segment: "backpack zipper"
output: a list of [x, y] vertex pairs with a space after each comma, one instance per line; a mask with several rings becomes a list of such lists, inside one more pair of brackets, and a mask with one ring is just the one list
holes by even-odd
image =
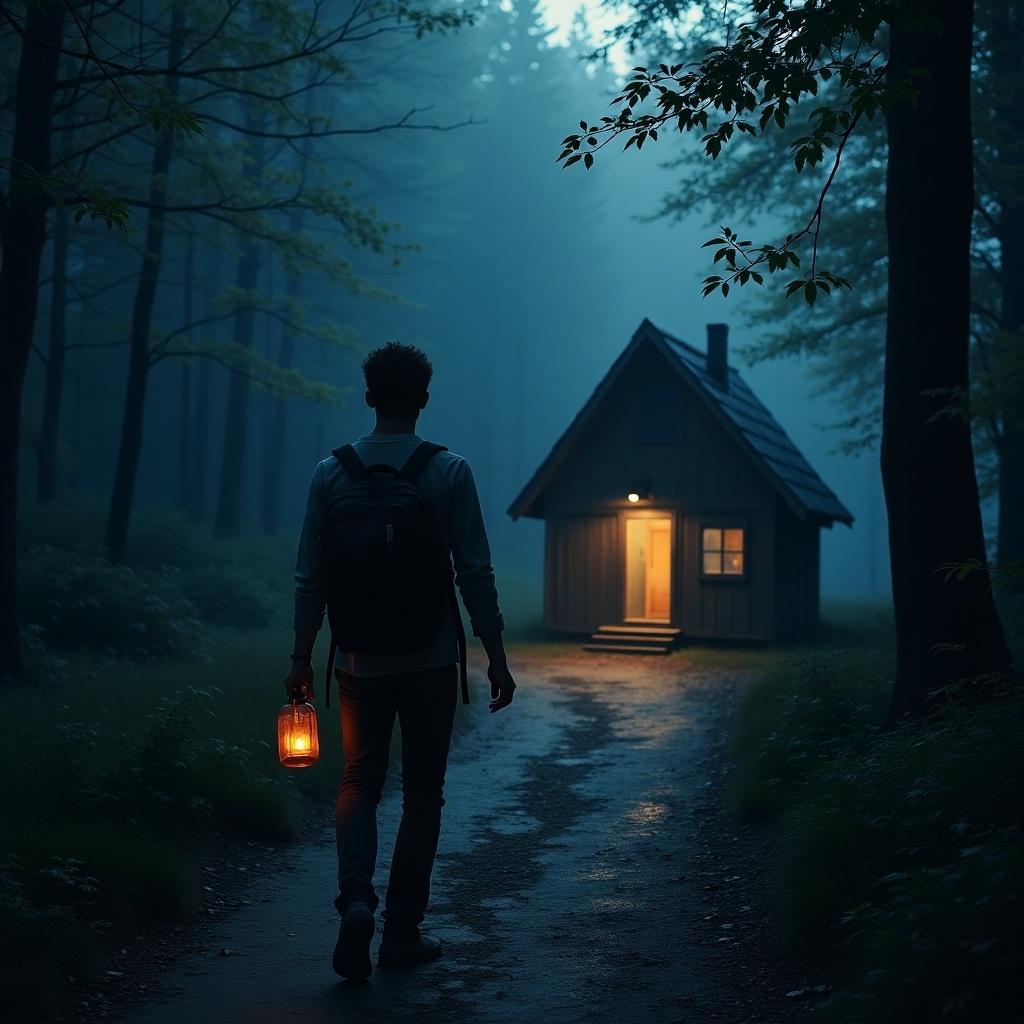
[[394, 527], [392, 523], [387, 523], [385, 531], [386, 535], [386, 546], [388, 551], [391, 552], [393, 548], [394, 536]]

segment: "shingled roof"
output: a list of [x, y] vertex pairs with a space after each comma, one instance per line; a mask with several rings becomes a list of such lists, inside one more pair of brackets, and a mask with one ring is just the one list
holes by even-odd
[[638, 349], [645, 343], [653, 343], [730, 434], [750, 456], [785, 501], [802, 520], [812, 515], [830, 526], [836, 521], [851, 525], [854, 517], [810, 465], [765, 406], [761, 403], [736, 369], [728, 367], [728, 388], [724, 389], [708, 371], [706, 354], [668, 333], [646, 319], [541, 465], [507, 511], [514, 518], [539, 515], [537, 503], [548, 480], [581, 435], [601, 400], [614, 384]]

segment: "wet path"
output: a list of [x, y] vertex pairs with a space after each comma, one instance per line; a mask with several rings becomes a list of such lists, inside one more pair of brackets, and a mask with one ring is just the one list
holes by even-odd
[[[409, 972], [377, 972], [366, 986], [337, 982], [328, 963], [338, 928], [331, 902], [336, 865], [331, 841], [295, 849], [293, 869], [263, 878], [252, 893], [253, 904], [214, 927], [209, 953], [192, 955], [155, 982], [154, 1002], [129, 1014], [132, 1024], [329, 1022], [579, 1022], [604, 1019], [659, 1024], [702, 1019], [713, 1000], [713, 975], [696, 934], [700, 907], [690, 883], [695, 819], [712, 783], [702, 775], [721, 677], [693, 671], [671, 673], [663, 660], [586, 660], [520, 673], [522, 685], [513, 709], [495, 717], [485, 715], [457, 741], [449, 768], [445, 817], [428, 925], [447, 945], [440, 962]], [[381, 865], [377, 882], [383, 883], [400, 806], [393, 787], [381, 807]]]

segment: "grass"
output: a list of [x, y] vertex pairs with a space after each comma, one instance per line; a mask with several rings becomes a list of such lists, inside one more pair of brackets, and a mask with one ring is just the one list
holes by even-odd
[[[221, 634], [203, 659], [141, 664], [75, 652], [62, 661], [56, 675], [31, 688], [0, 688], [0, 987], [16, 1006], [31, 1016], [53, 1008], [74, 987], [67, 979], [90, 980], [103, 970], [106, 947], [123, 928], [163, 921], [186, 922], [197, 912], [201, 882], [198, 856], [212, 831], [277, 842], [298, 840], [311, 811], [319, 821], [327, 821], [343, 765], [336, 702], [324, 713], [323, 649], [315, 651], [321, 756], [317, 766], [299, 771], [283, 770], [277, 760], [275, 722], [291, 638], [287, 629]], [[482, 703], [465, 710], [479, 714]]]
[[285, 772], [277, 762], [273, 721], [285, 694], [278, 689], [288, 634], [264, 631], [224, 636], [213, 646], [213, 655], [201, 661], [148, 664], [77, 654], [59, 663], [56, 675], [35, 687], [0, 690], [0, 867], [5, 883], [0, 904], [5, 948], [0, 982], [29, 1000], [26, 1009], [40, 1011], [41, 987], [18, 980], [38, 977], [36, 937], [52, 931], [57, 941], [46, 993], [55, 998], [68, 987], [67, 976], [89, 979], [102, 967], [107, 936], [128, 925], [188, 920], [197, 910], [199, 889], [198, 851], [211, 831], [226, 831], [252, 838], [286, 840], [298, 838], [309, 798], [329, 806], [341, 769], [337, 716], [321, 714], [322, 752], [320, 764], [302, 772]]
[[[319, 715], [321, 754], [318, 765], [298, 772], [280, 768], [276, 749], [276, 712], [286, 699], [280, 684], [289, 665], [291, 546], [263, 538], [214, 539], [170, 512], [137, 516], [127, 564], [112, 567], [101, 554], [102, 509], [87, 502], [70, 501], [22, 517], [21, 556], [28, 672], [25, 686], [0, 686], [0, 984], [7, 1007], [35, 1020], [60, 1010], [80, 982], [101, 977], [108, 948], [123, 931], [161, 922], [188, 922], [200, 906], [202, 853], [212, 833], [283, 842], [300, 839], [311, 809], [322, 822], [328, 819], [343, 765], [337, 707]], [[327, 637], [323, 633], [314, 654], [319, 710], [323, 705]]]
[[779, 852], [774, 900], [781, 941], [790, 955], [807, 968], [825, 972], [836, 984], [836, 993], [820, 1011], [825, 1020], [886, 1024], [910, 1020], [958, 1022], [1020, 1020], [1024, 966], [1019, 924], [1024, 888], [1024, 850], [1020, 831], [1024, 813], [1024, 696], [1018, 682], [984, 705], [953, 702], [928, 721], [890, 731], [882, 729], [891, 686], [893, 654], [886, 629], [857, 627], [840, 649], [799, 652], [773, 668], [750, 690], [738, 716], [731, 744], [735, 763], [733, 796], [742, 817], [769, 819], [777, 833]]

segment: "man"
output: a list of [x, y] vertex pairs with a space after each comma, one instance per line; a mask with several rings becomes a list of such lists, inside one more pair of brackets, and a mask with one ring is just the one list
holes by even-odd
[[[459, 456], [424, 442], [415, 432], [419, 412], [428, 404], [432, 365], [420, 349], [392, 342], [365, 358], [366, 404], [376, 412], [375, 430], [321, 462], [314, 471], [296, 564], [293, 666], [284, 683], [287, 692], [314, 695], [311, 655], [326, 605], [339, 649], [333, 664], [339, 687], [345, 769], [336, 806], [340, 928], [332, 966], [341, 977], [365, 980], [372, 971], [369, 951], [378, 899], [372, 883], [377, 851], [376, 811], [388, 767], [390, 741], [396, 715], [401, 729], [403, 807], [385, 900], [379, 967], [413, 966], [441, 956], [441, 941], [421, 932], [440, 827], [443, 784], [457, 698], [461, 621], [451, 584], [451, 570], [473, 627], [489, 658], [490, 712], [497, 712], [512, 703], [515, 684], [507, 665], [501, 634], [503, 624], [478, 497], [469, 464]], [[368, 577], [365, 563], [379, 557], [385, 563], [411, 532], [418, 538], [404, 557], [423, 560], [431, 544], [421, 538], [436, 536], [445, 576], [436, 586], [437, 599], [419, 598], [420, 607], [407, 607], [406, 594], [424, 594], [432, 564], [414, 574], [398, 601], [380, 599], [390, 571], [385, 565]], [[408, 526], [372, 522], [377, 504], [365, 496], [374, 493], [400, 494], [386, 507], [403, 506]], [[403, 613], [411, 622], [383, 641]], [[426, 622], [426, 643], [414, 638]]]

